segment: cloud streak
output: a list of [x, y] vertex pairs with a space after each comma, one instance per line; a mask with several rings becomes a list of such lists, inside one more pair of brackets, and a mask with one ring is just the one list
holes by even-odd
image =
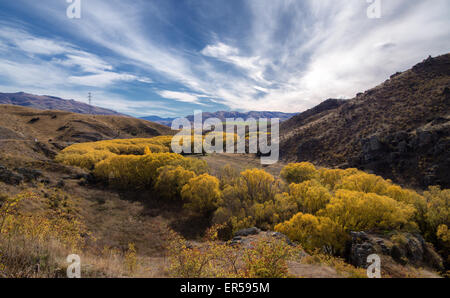
[[[364, 0], [335, 1], [331, 0], [284, 0], [276, 1], [262, 0], [241, 2], [241, 7], [230, 12], [231, 4], [224, 1], [201, 2], [195, 7], [181, 7], [184, 3], [166, 1], [158, 6], [146, 1], [125, 2], [116, 0], [104, 1], [92, 0], [83, 4], [82, 20], [69, 22], [64, 13], [64, 3], [53, 1], [32, 4], [37, 14], [51, 19], [61, 30], [51, 37], [42, 37], [14, 27], [2, 25], [0, 29], [0, 66], [3, 70], [0, 76], [19, 86], [35, 86], [40, 84], [39, 69], [49, 69], [52, 73], [44, 84], [50, 89], [60, 90], [70, 86], [94, 87], [114, 95], [113, 87], [121, 89], [125, 84], [139, 83], [141, 98], [137, 100], [115, 96], [137, 107], [115, 106], [138, 112], [141, 100], [164, 102], [168, 112], [177, 101], [184, 108], [225, 106], [230, 109], [247, 110], [302, 111], [315, 105], [328, 98], [348, 98], [380, 83], [394, 72], [405, 70], [428, 56], [447, 53], [450, 48], [450, 22], [448, 18], [450, 3], [446, 0], [398, 0], [382, 1], [382, 19], [367, 19], [366, 11], [369, 4]], [[13, 57], [5, 60], [5, 52], [13, 52]], [[19, 71], [23, 65], [30, 71]], [[242, 23], [232, 13], [242, 17]]]

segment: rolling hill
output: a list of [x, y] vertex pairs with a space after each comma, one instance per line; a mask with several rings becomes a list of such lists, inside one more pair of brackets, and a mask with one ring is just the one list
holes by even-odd
[[171, 129], [163, 125], [135, 118], [122, 116], [90, 115], [79, 114], [61, 111], [45, 110], [45, 111], [24, 107], [12, 105], [0, 105], [0, 149], [5, 153], [28, 155], [31, 157], [40, 158], [43, 154], [48, 157], [52, 157], [57, 151], [75, 142], [85, 142], [109, 139], [126, 138], [149, 137], [172, 134]]
[[450, 163], [450, 53], [434, 58], [430, 57], [407, 71], [395, 74], [379, 86], [359, 94], [355, 98], [344, 101], [331, 99], [282, 123], [280, 130], [281, 139], [280, 151], [283, 159], [289, 161], [310, 161], [319, 165], [335, 167], [355, 167], [373, 172], [403, 184], [418, 186], [440, 185], [446, 188], [450, 187], [450, 178], [448, 174]]
[[124, 115], [115, 111], [94, 106], [83, 103], [78, 101], [72, 100], [68, 100], [57, 97], [44, 95], [35, 95], [22, 92], [16, 93], [0, 93], [0, 104], [5, 104], [23, 106], [43, 110], [57, 110], [66, 111], [74, 113], [86, 114], [101, 115]]

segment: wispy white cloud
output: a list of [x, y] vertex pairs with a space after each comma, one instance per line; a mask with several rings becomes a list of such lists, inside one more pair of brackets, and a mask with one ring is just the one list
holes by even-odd
[[[249, 27], [245, 34], [233, 36], [219, 32], [208, 32], [209, 40], [198, 40], [202, 45], [195, 49], [178, 48], [179, 44], [163, 43], [159, 38], [161, 33], [147, 24], [148, 16], [161, 16], [161, 9], [142, 1], [128, 2], [115, 0], [105, 1], [91, 0], [83, 10], [82, 20], [70, 23], [70, 34], [79, 40], [107, 50], [117, 63], [113, 63], [106, 57], [83, 51], [80, 47], [57, 39], [41, 38], [28, 34], [24, 31], [10, 30], [4, 26], [0, 29], [0, 52], [10, 45], [27, 55], [61, 55], [49, 61], [41, 60], [37, 63], [24, 59], [0, 61], [3, 70], [0, 74], [16, 81], [23, 75], [23, 84], [37, 84], [39, 80], [39, 70], [47, 74], [46, 69], [52, 69], [51, 79], [59, 89], [66, 84], [72, 84], [105, 88], [115, 83], [132, 81], [151, 82], [156, 77], [165, 84], [156, 85], [156, 93], [165, 98], [191, 104], [205, 104], [206, 99], [226, 105], [231, 109], [260, 110], [275, 110], [289, 112], [305, 110], [330, 97], [349, 98], [383, 81], [392, 73], [406, 69], [430, 55], [444, 54], [450, 50], [450, 22], [448, 18], [449, 0], [425, 0], [421, 1], [401, 0], [382, 0], [382, 19], [368, 19], [365, 13], [369, 4], [364, 0], [337, 1], [333, 0], [277, 1], [269, 0], [247, 1], [243, 4], [249, 12]], [[64, 13], [64, 3], [54, 2], [50, 4], [35, 1], [33, 8], [42, 14], [51, 17], [63, 29], [68, 21]], [[132, 66], [140, 74], [117, 71], [117, 64]], [[138, 110], [127, 105], [132, 104], [141, 107], [139, 102], [126, 101], [125, 106], [114, 103], [119, 109]], [[25, 65], [29, 72], [20, 69], [20, 65]]]
[[257, 56], [252, 57], [248, 57], [240, 55], [238, 49], [225, 44], [221, 42], [220, 43], [208, 45], [200, 52], [205, 56], [213, 57], [224, 62], [226, 62], [244, 70], [250, 78], [261, 83], [268, 83], [264, 78], [264, 73], [265, 69], [268, 64], [268, 60], [264, 60]]
[[185, 92], [181, 92], [165, 90], [161, 90], [163, 91], [158, 91], [158, 94], [164, 98], [171, 99], [178, 101], [189, 103], [193, 103], [201, 105], [206, 105], [200, 101], [200, 98], [205, 97], [205, 95], [202, 95]]
[[[5, 77], [20, 86], [32, 86], [45, 85], [49, 87], [74, 84], [85, 86], [100, 87], [106, 87], [116, 82], [125, 81], [137, 81], [145, 83], [150, 83], [153, 81], [149, 78], [136, 76], [136, 75], [114, 71], [114, 67], [96, 55], [79, 49], [75, 46], [64, 41], [52, 40], [46, 38], [36, 37], [24, 30], [11, 27], [11, 24], [4, 24], [0, 29], [0, 41], [3, 41], [2, 45], [3, 51], [10, 51], [6, 57], [0, 57], [0, 64], [2, 68], [1, 76]], [[49, 60], [45, 56], [52, 57], [56, 55], [56, 57]]]

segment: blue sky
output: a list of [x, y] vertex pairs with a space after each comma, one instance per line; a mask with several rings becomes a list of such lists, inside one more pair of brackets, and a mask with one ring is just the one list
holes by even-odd
[[381, 19], [368, 18], [366, 12], [369, 5], [366, 0], [157, 0], [151, 1], [81, 0], [81, 19], [70, 19], [66, 16], [67, 0], [16, 0], [0, 2], [0, 92], [24, 92], [58, 96], [87, 102], [87, 93], [92, 91], [95, 104], [135, 116], [155, 115], [171, 117], [192, 114], [194, 110], [212, 111], [223, 110], [265, 110], [289, 112], [300, 112], [316, 105], [327, 98], [349, 98], [382, 82], [394, 72], [406, 70], [429, 55], [436, 56], [450, 51], [450, 0], [381, 0]]

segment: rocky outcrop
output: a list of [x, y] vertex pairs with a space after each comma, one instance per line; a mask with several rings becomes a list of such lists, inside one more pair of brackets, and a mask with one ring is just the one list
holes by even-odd
[[349, 257], [349, 262], [353, 265], [357, 267], [361, 267], [366, 268], [367, 266], [366, 262], [368, 256], [376, 252], [374, 245], [370, 240], [368, 236], [365, 232], [351, 232], [352, 241], [351, 243]]
[[253, 228], [248, 228], [237, 231], [234, 235], [236, 237], [243, 236], [256, 235], [260, 233], [261, 231], [261, 230], [255, 227], [251, 227]]
[[397, 233], [390, 237], [362, 232], [351, 232], [351, 241], [348, 246], [347, 253], [347, 260], [353, 265], [358, 267], [367, 268], [367, 257], [372, 254], [391, 257], [394, 261], [402, 265], [411, 264], [418, 266], [428, 266], [439, 270], [443, 270], [443, 263], [441, 258], [435, 251], [431, 244], [425, 242], [422, 236], [418, 234], [402, 233]]
[[422, 127], [411, 132], [401, 131], [394, 133], [385, 135], [381, 134], [375, 135], [361, 140], [361, 153], [359, 157], [350, 162], [350, 166], [378, 173], [387, 178], [395, 179], [392, 173], [405, 177], [403, 182], [414, 180], [415, 184], [420, 185], [425, 187], [429, 185], [440, 185], [444, 188], [450, 187], [450, 177], [447, 173], [447, 169], [450, 168], [450, 157], [447, 152], [450, 152], [450, 119], [446, 117], [439, 117], [431, 121]]

